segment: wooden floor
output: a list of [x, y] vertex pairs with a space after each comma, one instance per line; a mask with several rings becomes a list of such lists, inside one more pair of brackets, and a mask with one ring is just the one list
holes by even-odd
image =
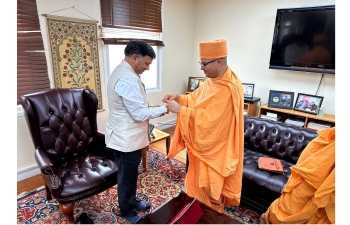
[[[30, 178], [17, 182], [17, 195], [23, 192], [29, 192], [34, 190], [44, 185], [46, 185], [45, 184], [41, 176], [42, 175], [36, 175]], [[151, 145], [149, 146], [152, 148], [162, 153], [166, 154], [166, 145], [165, 140], [163, 140], [158, 142]], [[186, 159], [186, 154], [185, 150], [181, 152], [174, 158], [176, 159], [184, 163], [185, 163]], [[163, 131], [170, 134], [172, 139], [174, 133], [175, 127], [171, 127], [169, 128], [163, 130]]]

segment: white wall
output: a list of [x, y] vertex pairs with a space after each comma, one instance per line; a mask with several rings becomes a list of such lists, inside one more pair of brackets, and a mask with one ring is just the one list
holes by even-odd
[[[267, 103], [269, 90], [294, 91], [296, 96], [298, 92], [315, 94], [320, 78], [320, 74], [303, 73], [268, 69], [274, 22], [277, 8], [323, 5], [335, 4], [333, 0], [297, 0], [293, 1], [281, 0], [267, 0], [263, 1], [249, 0], [164, 0], [164, 41], [163, 78], [162, 82], [163, 92], [147, 95], [151, 105], [161, 104], [162, 97], [167, 93], [185, 93], [189, 76], [204, 76], [198, 65], [198, 42], [221, 38], [227, 39], [229, 47], [229, 65], [237, 74], [243, 82], [255, 84], [254, 96], [262, 97], [262, 104]], [[51, 14], [51, 12], [74, 6], [78, 10], [88, 15], [96, 20], [100, 21], [100, 13], [99, 0], [37, 0], [39, 14]], [[18, 174], [37, 165], [34, 158], [34, 149], [24, 117], [17, 117], [17, 170]], [[325, 75], [320, 88], [318, 95], [324, 96], [325, 112], [335, 114], [334, 96], [335, 88], [335, 75]], [[103, 106], [105, 111], [98, 113], [98, 126], [101, 131], [105, 132], [105, 125], [108, 114], [108, 106], [104, 97]], [[58, 16], [75, 17], [85, 19], [89, 18], [73, 9], [69, 9], [52, 14]], [[40, 20], [47, 57], [49, 58], [46, 19], [40, 15]], [[150, 122], [156, 125], [176, 119], [175, 114], [170, 114]], [[104, 63], [102, 55], [102, 41], [99, 42], [101, 74], [102, 84], [104, 83]], [[48, 58], [49, 72], [51, 80], [52, 74], [51, 59]], [[103, 97], [105, 95], [104, 84], [102, 88]]]
[[[187, 82], [191, 65], [194, 15], [194, 0], [164, 0], [164, 21], [163, 25], [164, 29], [164, 44], [165, 42], [163, 65], [162, 92], [148, 95], [150, 105], [157, 105], [162, 104], [161, 99], [167, 93], [185, 93], [187, 86]], [[49, 45], [47, 32], [46, 19], [42, 14], [88, 19], [92, 18], [101, 22], [99, 0], [63, 0], [59, 1], [51, 0], [37, 0], [37, 4], [41, 28], [48, 66], [49, 77], [52, 81], [52, 65], [49, 50]], [[34, 147], [26, 124], [25, 117], [17, 117], [17, 180], [26, 178], [25, 173], [32, 175], [28, 170], [37, 166], [34, 156]], [[103, 43], [100, 39], [99, 43], [100, 57], [101, 79], [104, 111], [98, 112], [97, 117], [98, 128], [103, 132], [105, 131], [105, 126], [108, 114], [108, 105], [105, 98], [104, 73], [104, 63], [102, 50], [103, 48]], [[159, 126], [164, 123], [176, 120], [176, 114], [169, 114], [157, 119], [151, 120], [154, 125]], [[52, 12], [71, 7], [73, 6], [77, 9], [90, 17], [88, 17], [78, 12], [72, 8], [53, 13]]]
[[[194, 38], [193, 43], [194, 49], [192, 57], [193, 66], [190, 74], [204, 76], [198, 65], [198, 42], [223, 38], [228, 40], [228, 65], [237, 75], [243, 83], [251, 83], [255, 84], [254, 97], [260, 97], [262, 105], [268, 102], [269, 90], [275, 90], [294, 92], [295, 99], [298, 93], [303, 93], [315, 95], [322, 74], [268, 69], [276, 14], [277, 8], [287, 8], [326, 5], [335, 5], [334, 0], [266, 0], [262, 1], [250, 0], [218, 0], [214, 1], [210, 0], [196, 0]], [[325, 107], [325, 113], [335, 114], [335, 76], [325, 74], [318, 93], [319, 96], [324, 96], [323, 104]]]

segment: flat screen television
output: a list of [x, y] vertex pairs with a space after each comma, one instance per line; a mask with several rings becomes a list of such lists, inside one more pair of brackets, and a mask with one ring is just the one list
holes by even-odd
[[277, 9], [270, 61], [269, 69], [279, 69], [331, 74], [335, 74], [335, 5], [326, 6], [295, 8]]

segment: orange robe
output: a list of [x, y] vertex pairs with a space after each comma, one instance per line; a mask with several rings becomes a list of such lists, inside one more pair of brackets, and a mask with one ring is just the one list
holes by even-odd
[[188, 95], [181, 95], [179, 102], [182, 106], [178, 116], [176, 129], [168, 157], [173, 157], [186, 147], [189, 159], [189, 167], [185, 182], [186, 193], [191, 196], [212, 207], [219, 211], [223, 210], [224, 205], [239, 205], [241, 194], [244, 148], [243, 143], [244, 139], [243, 88], [241, 82], [229, 67], [222, 78], [209, 78], [197, 89]]
[[335, 224], [335, 127], [329, 129], [318, 131], [319, 136], [309, 143], [302, 153], [296, 165], [291, 167], [292, 174], [282, 192], [281, 196], [272, 203], [268, 209], [265, 215], [268, 223], [275, 223], [279, 224], [284, 223], [294, 224], [309, 223], [314, 224], [318, 223]]

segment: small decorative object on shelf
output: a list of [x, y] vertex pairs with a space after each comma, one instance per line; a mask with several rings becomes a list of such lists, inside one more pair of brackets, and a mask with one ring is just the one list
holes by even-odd
[[254, 90], [254, 84], [246, 83], [242, 83], [244, 91], [244, 98], [252, 99], [253, 98]]
[[206, 78], [207, 77], [189, 77], [188, 84], [187, 92], [191, 92], [195, 90], [202, 84], [203, 84]]
[[268, 104], [269, 107], [280, 108], [292, 109], [293, 107], [294, 96], [294, 92], [288, 92], [282, 91], [270, 90]]
[[323, 117], [319, 117], [318, 115], [315, 115], [301, 111], [295, 110], [286, 109], [269, 107], [266, 103], [259, 108], [258, 117], [265, 118], [269, 115], [268, 119], [273, 119], [274, 114], [277, 114], [279, 119], [278, 120], [285, 123], [316, 130], [320, 130], [329, 128], [335, 126], [335, 116], [331, 114], [324, 113]]
[[323, 117], [324, 115], [324, 106], [322, 106], [319, 108], [318, 115], [319, 117]]
[[[300, 111], [317, 115], [321, 106], [323, 99], [323, 97], [321, 96], [311, 95], [307, 94], [299, 93], [294, 107], [294, 110], [296, 110]], [[322, 117], [323, 115], [323, 111], [322, 113]]]

